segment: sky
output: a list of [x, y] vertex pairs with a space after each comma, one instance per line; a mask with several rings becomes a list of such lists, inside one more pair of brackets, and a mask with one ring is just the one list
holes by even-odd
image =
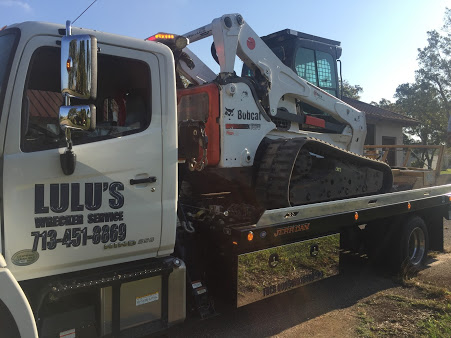
[[[304, 0], [246, 0], [199, 0], [195, 1], [185, 0], [158, 1], [150, 0], [98, 0], [91, 8], [78, 19], [74, 26], [82, 27], [139, 38], [145, 38], [158, 32], [167, 32], [181, 34], [210, 23], [213, 19], [229, 13], [240, 13], [254, 31], [261, 36], [287, 28], [339, 41], [343, 49], [342, 60], [343, 78], [355, 85], [360, 85], [364, 90], [360, 99], [365, 102], [378, 101], [382, 98], [394, 101], [393, 96], [398, 85], [414, 81], [414, 72], [417, 68], [417, 49], [426, 46], [427, 31], [441, 28], [446, 6], [451, 7], [449, 0], [396, 0], [358, 1], [346, 0], [338, 1], [324, 0], [320, 1]], [[93, 0], [66, 1], [62, 0], [0, 0], [0, 27], [25, 21], [41, 21], [65, 24], [67, 19], [72, 21], [90, 5]], [[190, 47], [204, 62], [214, 70], [218, 70], [210, 54], [210, 41], [193, 43]]]

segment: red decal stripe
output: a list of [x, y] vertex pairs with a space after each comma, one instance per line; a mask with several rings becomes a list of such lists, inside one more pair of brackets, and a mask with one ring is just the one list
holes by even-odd
[[318, 118], [310, 116], [306, 116], [305, 123], [306, 124], [314, 126], [319, 126], [317, 127], [325, 128], [325, 120]]

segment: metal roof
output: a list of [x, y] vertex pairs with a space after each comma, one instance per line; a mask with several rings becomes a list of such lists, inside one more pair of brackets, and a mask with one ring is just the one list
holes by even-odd
[[409, 117], [402, 114], [390, 111], [358, 100], [347, 97], [342, 97], [342, 101], [359, 110], [366, 114], [367, 122], [373, 122], [385, 120], [387, 121], [396, 122], [404, 126], [412, 126], [417, 125], [420, 123], [418, 120]]

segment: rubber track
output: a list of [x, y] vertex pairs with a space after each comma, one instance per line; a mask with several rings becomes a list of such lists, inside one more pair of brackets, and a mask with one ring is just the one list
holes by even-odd
[[266, 139], [266, 142], [269, 143], [266, 148], [264, 155], [260, 162], [255, 187], [256, 185], [256, 198], [260, 205], [265, 206], [268, 199], [268, 193], [267, 185], [270, 180], [270, 176], [272, 176], [272, 169], [273, 160], [277, 153], [279, 146], [287, 140], [283, 139], [271, 140]]
[[[382, 188], [376, 192], [368, 192], [366, 195], [383, 193], [391, 191], [393, 182], [391, 168], [383, 162], [359, 155], [343, 149], [318, 139], [307, 137], [297, 137], [299, 138], [270, 140], [265, 152], [260, 162], [260, 166], [257, 174], [256, 187], [256, 191], [257, 199], [261, 205], [269, 209], [288, 207], [292, 206], [289, 195], [291, 178], [295, 162], [300, 150], [305, 147], [308, 151], [325, 157], [331, 156], [343, 162], [348, 162], [361, 167], [368, 167], [382, 172], [383, 176]], [[349, 198], [365, 195], [365, 194], [347, 196]]]

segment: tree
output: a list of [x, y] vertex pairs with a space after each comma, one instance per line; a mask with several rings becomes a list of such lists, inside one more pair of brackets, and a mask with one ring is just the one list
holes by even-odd
[[[418, 49], [418, 59], [419, 69], [415, 71], [415, 82], [399, 85], [394, 96], [396, 101], [393, 105], [390, 101], [380, 102], [380, 106], [384, 106], [390, 110], [403, 113], [417, 120], [421, 123], [417, 126], [405, 128], [408, 138], [407, 143], [418, 143], [418, 138], [422, 144], [443, 144], [446, 140], [447, 122], [451, 114], [451, 10], [446, 8], [444, 25], [440, 33], [435, 30], [427, 32], [428, 37], [426, 47]], [[427, 162], [430, 167], [433, 155], [424, 150], [421, 155], [422, 159]]]
[[359, 85], [351, 85], [347, 80], [343, 80], [342, 87], [341, 86], [342, 94], [343, 96], [358, 100], [360, 99], [360, 93], [363, 92], [363, 88]]
[[[416, 137], [420, 139], [421, 144], [440, 144], [444, 142], [446, 137], [447, 114], [437, 97], [437, 91], [435, 87], [424, 82], [420, 83], [417, 82], [412, 84], [406, 83], [397, 87], [395, 96], [397, 109], [404, 112], [410, 117], [414, 118], [420, 121], [419, 125], [406, 128], [405, 132], [412, 139]], [[432, 155], [426, 150], [421, 153], [422, 160], [426, 161], [430, 167], [432, 164]]]
[[390, 111], [397, 112], [399, 111], [399, 107], [394, 103], [387, 99], [383, 98], [378, 102], [372, 101], [370, 104]]
[[422, 49], [418, 49], [418, 60], [420, 68], [416, 73], [416, 81], [419, 83], [425, 83], [435, 88], [437, 97], [436, 98], [445, 110], [448, 118], [451, 116], [451, 34], [451, 11], [448, 7], [445, 12], [445, 16], [444, 25], [442, 29], [443, 35], [435, 30], [428, 32], [427, 46]]

